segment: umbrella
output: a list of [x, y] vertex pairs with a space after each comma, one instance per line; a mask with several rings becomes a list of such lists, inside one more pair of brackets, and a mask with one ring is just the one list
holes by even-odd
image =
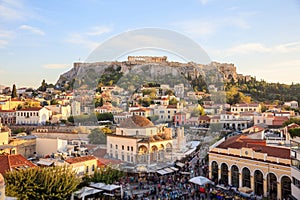
[[238, 189], [240, 190], [238, 191], [246, 193], [251, 193], [253, 190], [251, 188], [247, 187], [242, 187]]
[[213, 184], [213, 182], [209, 179], [205, 177], [201, 176], [196, 176], [198, 177], [194, 177], [189, 180], [189, 182], [200, 185], [211, 184]]

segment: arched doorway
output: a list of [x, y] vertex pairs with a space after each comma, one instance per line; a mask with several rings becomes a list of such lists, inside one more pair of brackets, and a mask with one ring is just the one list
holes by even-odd
[[221, 179], [220, 183], [226, 185], [228, 185], [228, 168], [227, 164], [223, 163], [221, 165]]
[[273, 199], [277, 199], [277, 178], [273, 173], [269, 173], [267, 177], [267, 183], [268, 187], [267, 190], [270, 198]]
[[243, 167], [242, 174], [242, 187], [247, 187], [251, 188], [250, 175], [251, 177], [250, 172], [250, 170], [249, 169], [245, 167], [244, 169]]
[[282, 200], [283, 198], [288, 199], [288, 198], [291, 193], [291, 179], [287, 176], [283, 176], [281, 180], [282, 196]]
[[239, 186], [239, 170], [237, 166], [235, 165], [234, 164], [231, 168], [231, 185], [234, 187], [238, 188]]
[[151, 161], [157, 161], [158, 159], [158, 147], [155, 145], [154, 144], [151, 148], [150, 162]]
[[212, 164], [212, 179], [216, 184], [218, 181], [218, 165], [216, 161], [213, 161]]
[[261, 171], [257, 170], [254, 173], [254, 191], [256, 195], [262, 196], [264, 194], [263, 190], [264, 192], [263, 183], [263, 175]]

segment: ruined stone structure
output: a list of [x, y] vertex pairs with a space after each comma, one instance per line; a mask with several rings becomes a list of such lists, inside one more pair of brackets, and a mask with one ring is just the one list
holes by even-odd
[[165, 62], [167, 61], [167, 56], [160, 57], [144, 56], [128, 56], [128, 61], [133, 62], [152, 62], [156, 63]]

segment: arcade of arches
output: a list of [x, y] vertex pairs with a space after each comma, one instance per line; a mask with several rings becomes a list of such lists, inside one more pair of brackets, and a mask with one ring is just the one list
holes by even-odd
[[255, 195], [268, 197], [271, 199], [280, 199], [287, 198], [291, 193], [291, 179], [288, 173], [284, 174], [276, 174], [276, 172], [270, 171], [279, 167], [272, 166], [272, 164], [262, 164], [261, 166], [257, 165], [255, 170], [253, 167], [247, 167], [247, 163], [232, 164], [230, 165], [225, 162], [218, 162], [214, 160], [210, 162], [210, 177], [215, 183], [219, 184], [230, 185], [234, 187], [249, 187], [254, 191]]

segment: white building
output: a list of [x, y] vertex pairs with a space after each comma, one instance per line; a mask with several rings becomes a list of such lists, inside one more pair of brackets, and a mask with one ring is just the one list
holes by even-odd
[[52, 114], [52, 112], [46, 108], [44, 107], [35, 107], [31, 108], [27, 108], [19, 110], [16, 111], [16, 124], [23, 125], [39, 125], [46, 124], [47, 121], [49, 121]]
[[72, 116], [77, 116], [81, 114], [81, 103], [78, 101], [72, 101], [71, 104], [71, 112]]
[[232, 106], [231, 107], [231, 112], [236, 113], [238, 113], [250, 111], [254, 111], [260, 113], [261, 111], [261, 106], [262, 105], [258, 104], [254, 103], [256, 104], [236, 104]]
[[161, 161], [165, 161], [166, 157], [172, 150], [173, 143], [172, 138], [172, 129], [166, 127], [162, 127], [156, 126], [150, 121], [146, 118], [138, 115], [134, 115], [121, 122], [119, 127], [117, 127], [115, 134], [111, 134], [107, 135], [107, 154], [112, 158], [119, 159], [123, 161], [128, 162], [135, 164], [152, 164]]
[[288, 106], [288, 107], [297, 109], [299, 106], [298, 107], [298, 102], [296, 101], [288, 101], [290, 102], [286, 102], [285, 101], [284, 106]]

